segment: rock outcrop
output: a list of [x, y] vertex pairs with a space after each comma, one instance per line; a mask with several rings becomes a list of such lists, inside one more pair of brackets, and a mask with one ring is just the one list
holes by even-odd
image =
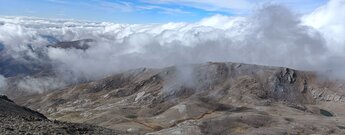
[[87, 50], [90, 46], [89, 44], [95, 41], [91, 39], [84, 39], [82, 40], [71, 41], [63, 42], [59, 42], [53, 45], [48, 45], [47, 47], [59, 48], [66, 49], [74, 49]]

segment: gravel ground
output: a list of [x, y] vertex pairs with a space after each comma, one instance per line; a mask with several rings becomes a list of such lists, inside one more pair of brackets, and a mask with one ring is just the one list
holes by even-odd
[[30, 109], [16, 105], [13, 101], [9, 100], [6, 96], [0, 96], [0, 135], [29, 135], [33, 134], [44, 135], [67, 134], [106, 134], [104, 135], [113, 134], [119, 134], [120, 132], [105, 128], [101, 127], [84, 124], [68, 123], [66, 122], [52, 121], [48, 119], [43, 115], [38, 112], [30, 110]]

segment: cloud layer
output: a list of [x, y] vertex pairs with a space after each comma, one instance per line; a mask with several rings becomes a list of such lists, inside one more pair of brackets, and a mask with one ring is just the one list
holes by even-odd
[[344, 39], [345, 31], [345, 1], [343, 0], [330, 0], [329, 3], [317, 9], [313, 13], [306, 15], [302, 18], [305, 24], [311, 26], [321, 32], [325, 38], [326, 38], [328, 43], [327, 44], [330, 49], [335, 52], [342, 53], [344, 53], [345, 48], [345, 37]]
[[[41, 64], [51, 65], [52, 70], [57, 74], [58, 82], [55, 78], [44, 79], [28, 77], [21, 83], [21, 87], [30, 87], [39, 91], [47, 87], [52, 83], [42, 81], [46, 80], [60, 84], [82, 80], [99, 79], [117, 72], [140, 67], [160, 67], [193, 63], [200, 63], [209, 61], [232, 62], [238, 62], [278, 66], [283, 66], [306, 70], [333, 70], [335, 74], [342, 73], [345, 66], [343, 53], [345, 29], [344, 12], [345, 7], [344, 0], [332, 0], [326, 5], [309, 14], [302, 17], [292, 12], [287, 8], [279, 5], [266, 5], [256, 11], [254, 15], [247, 17], [233, 17], [218, 15], [207, 18], [195, 23], [174, 23], [143, 25], [137, 25], [106, 23], [83, 22], [71, 20], [52, 20], [24, 17], [0, 17], [0, 42], [3, 46], [1, 52], [1, 57], [10, 57], [20, 61], [29, 63], [34, 62]], [[72, 41], [82, 39], [94, 39], [88, 50], [54, 48], [46, 46], [61, 41]]]

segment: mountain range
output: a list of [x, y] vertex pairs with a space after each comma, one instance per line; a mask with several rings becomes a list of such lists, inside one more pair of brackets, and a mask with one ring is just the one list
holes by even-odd
[[238, 134], [313, 134], [317, 133], [326, 134], [344, 134], [345, 130], [344, 112], [342, 107], [345, 101], [342, 81], [330, 79], [310, 71], [300, 71], [288, 68], [235, 63], [224, 63], [211, 62], [200, 64], [180, 65], [157, 69], [145, 68], [135, 69], [112, 75], [103, 79], [81, 83], [54, 90], [18, 97], [13, 97], [14, 102], [40, 112], [50, 119], [60, 121], [95, 125], [123, 133], [130, 134]]

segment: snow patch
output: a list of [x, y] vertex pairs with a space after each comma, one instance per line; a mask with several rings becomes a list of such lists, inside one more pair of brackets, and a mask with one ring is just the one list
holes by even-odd
[[136, 102], [145, 95], [145, 91], [143, 91], [141, 92], [136, 95], [135, 102]]

